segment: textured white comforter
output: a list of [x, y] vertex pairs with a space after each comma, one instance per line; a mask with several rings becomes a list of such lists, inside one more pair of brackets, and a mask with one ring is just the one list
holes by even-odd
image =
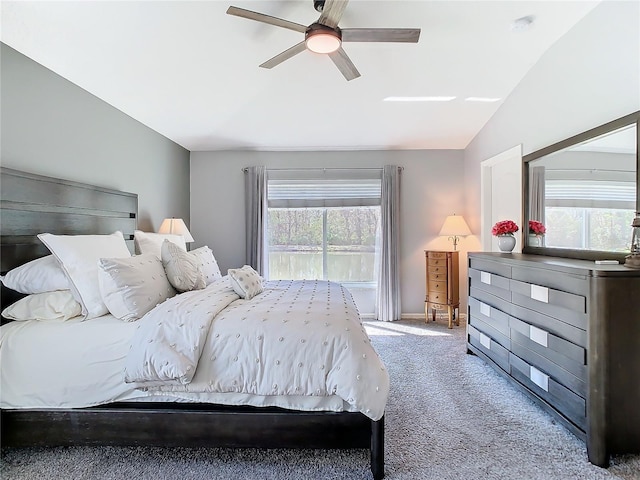
[[384, 366], [370, 343], [350, 294], [339, 284], [323, 281], [284, 281], [266, 282], [264, 292], [250, 300], [238, 300], [226, 278], [202, 290], [179, 295], [161, 304], [141, 319], [126, 361], [125, 380], [155, 390], [169, 392], [235, 392], [266, 396], [339, 396], [356, 409], [374, 420], [382, 418], [389, 391], [389, 378]]

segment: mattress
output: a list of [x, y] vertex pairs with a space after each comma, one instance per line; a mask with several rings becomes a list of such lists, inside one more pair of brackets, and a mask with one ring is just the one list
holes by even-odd
[[[155, 322], [158, 312], [152, 312], [138, 322], [123, 322], [110, 314], [82, 322], [82, 317], [66, 320], [32, 320], [12, 322], [0, 327], [0, 407], [7, 409], [25, 409], [80, 408], [125, 401], [148, 401], [210, 403], [228, 405], [272, 406], [301, 411], [360, 411], [371, 416], [380, 416], [382, 412], [359, 408], [350, 393], [346, 399], [330, 391], [314, 393], [297, 394], [298, 388], [289, 388], [285, 394], [264, 394], [258, 389], [243, 391], [239, 388], [226, 388], [215, 391], [210, 389], [227, 369], [237, 377], [249, 368], [240, 365], [234, 371], [228, 358], [225, 363], [229, 368], [206, 361], [198, 369], [191, 385], [167, 388], [150, 388], [148, 383], [125, 382], [125, 369], [145, 323]], [[297, 321], [286, 321], [287, 313], [300, 320], [298, 327], [291, 331], [312, 341], [310, 333], [314, 309], [323, 333], [317, 338], [327, 339], [327, 320], [337, 313], [337, 309], [328, 303], [312, 303], [325, 296], [316, 283], [302, 282], [295, 284], [276, 282], [267, 287], [266, 292], [251, 301], [241, 300], [234, 302], [213, 318], [209, 339], [203, 347], [202, 357], [208, 359], [221, 340], [227, 347], [238, 335], [236, 325], [247, 324], [248, 332], [257, 332], [269, 323], [264, 319], [273, 318], [272, 325], [261, 334], [254, 335], [261, 346], [270, 335], [282, 340], [282, 330], [276, 330], [288, 325], [295, 327]], [[351, 337], [344, 340], [346, 346], [350, 341], [358, 357], [364, 356], [361, 351], [377, 358], [365, 361], [378, 365], [377, 357], [368, 344], [360, 339], [357, 346]], [[333, 284], [333, 303], [339, 304], [342, 316], [351, 297], [338, 285]], [[301, 352], [309, 349], [309, 363], [319, 361], [309, 343], [299, 345], [292, 357], [298, 367]], [[356, 316], [340, 319], [348, 327], [356, 323], [358, 338], [368, 339]], [[381, 393], [386, 401], [388, 378], [384, 371]], [[175, 298], [172, 303], [185, 303], [193, 319], [191, 302]], [[302, 380], [298, 377], [295, 386], [311, 382], [305, 374]], [[345, 356], [341, 351], [339, 359], [344, 368]], [[292, 298], [288, 299], [287, 290], [293, 290]], [[164, 308], [176, 308], [170, 302]], [[304, 311], [304, 316], [296, 315], [296, 311]], [[326, 377], [335, 385], [328, 371]], [[252, 322], [252, 314], [260, 317]], [[330, 359], [325, 363], [330, 371]], [[359, 397], [371, 397], [366, 392]], [[278, 301], [267, 301], [274, 296]], [[151, 350], [151, 361], [156, 353]]]

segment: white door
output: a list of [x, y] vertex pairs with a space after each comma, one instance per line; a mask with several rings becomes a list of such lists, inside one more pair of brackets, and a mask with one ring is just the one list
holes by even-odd
[[481, 201], [481, 240], [484, 251], [499, 251], [496, 238], [491, 235], [491, 228], [497, 222], [503, 220], [513, 220], [520, 228], [519, 232], [515, 235], [517, 240], [514, 252], [520, 252], [522, 248], [523, 213], [522, 204], [523, 193], [522, 188], [522, 146], [518, 145], [481, 163], [481, 182], [482, 186]]

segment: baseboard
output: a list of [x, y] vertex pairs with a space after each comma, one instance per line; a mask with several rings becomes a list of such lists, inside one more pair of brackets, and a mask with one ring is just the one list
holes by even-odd
[[[401, 320], [425, 320], [425, 313], [401, 313]], [[364, 320], [376, 320], [375, 314], [361, 314], [360, 317]], [[448, 319], [448, 315], [446, 311], [443, 312], [437, 311], [435, 316], [439, 319]], [[466, 319], [467, 316], [466, 313], [459, 314], [460, 319]]]

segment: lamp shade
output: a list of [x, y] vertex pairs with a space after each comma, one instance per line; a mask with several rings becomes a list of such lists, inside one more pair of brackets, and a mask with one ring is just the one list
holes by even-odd
[[462, 216], [454, 215], [447, 216], [447, 217], [440, 231], [439, 236], [467, 236], [472, 234], [466, 222]]
[[163, 220], [163, 221], [157, 233], [160, 233], [182, 235], [184, 238], [186, 243], [194, 242], [194, 239], [190, 233], [183, 220], [179, 218], [167, 218]]

